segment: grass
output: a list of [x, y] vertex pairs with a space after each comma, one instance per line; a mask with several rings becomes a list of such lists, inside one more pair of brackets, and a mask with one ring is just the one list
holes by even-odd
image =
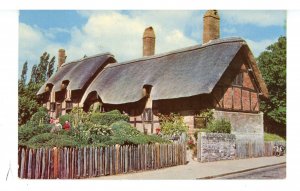
[[285, 139], [275, 134], [266, 133], [265, 131], [264, 136], [264, 141], [285, 141]]

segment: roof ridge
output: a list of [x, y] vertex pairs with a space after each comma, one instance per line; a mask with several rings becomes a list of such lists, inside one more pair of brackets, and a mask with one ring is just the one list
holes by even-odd
[[90, 56], [88, 56], [84, 58], [77, 59], [69, 62], [64, 63], [62, 66], [63, 67], [69, 64], [81, 61], [86, 60], [93, 58], [102, 56], [107, 55], [108, 55], [112, 57], [114, 57], [114, 55], [109, 52], [104, 52], [106, 53], [101, 53]]
[[109, 68], [121, 66], [128, 64], [132, 64], [141, 61], [149, 60], [163, 57], [168, 56], [174, 54], [191, 51], [208, 47], [213, 45], [225, 43], [236, 42], [245, 42], [245, 40], [239, 37], [230, 37], [222, 39], [210, 40], [209, 42], [202, 44], [200, 44], [174, 50], [167, 52], [154, 55], [130, 60], [118, 63], [118, 62], [111, 64], [108, 65], [104, 68]]

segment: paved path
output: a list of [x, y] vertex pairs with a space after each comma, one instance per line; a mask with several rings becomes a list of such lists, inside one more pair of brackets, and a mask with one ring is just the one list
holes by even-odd
[[192, 180], [211, 176], [215, 176], [223, 174], [232, 173], [249, 169], [255, 168], [282, 163], [286, 162], [286, 156], [280, 157], [265, 157], [246, 159], [232, 160], [212, 162], [202, 163], [193, 160], [188, 157], [189, 164], [172, 167], [156, 170], [150, 171], [146, 171], [135, 173], [108, 176], [93, 178], [91, 179], [108, 180], [119, 180], [123, 179], [132, 180], [187, 180], [185, 179]]

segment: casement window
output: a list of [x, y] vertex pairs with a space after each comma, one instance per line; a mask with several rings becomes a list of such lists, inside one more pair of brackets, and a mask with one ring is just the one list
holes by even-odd
[[66, 110], [72, 110], [73, 106], [73, 103], [70, 101], [66, 101]]
[[208, 127], [207, 126], [207, 118], [205, 117], [195, 116], [194, 119], [194, 128], [200, 129]]
[[153, 116], [152, 109], [150, 108], [146, 108], [143, 113], [142, 116], [143, 121], [146, 122], [151, 122], [153, 120]]
[[237, 75], [232, 83], [232, 85], [242, 86], [243, 84], [243, 73], [242, 72]]

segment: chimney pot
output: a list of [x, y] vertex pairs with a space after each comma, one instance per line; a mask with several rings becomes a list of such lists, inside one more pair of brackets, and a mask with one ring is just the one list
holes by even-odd
[[150, 25], [150, 27], [146, 28], [143, 35], [143, 56], [150, 56], [155, 54], [155, 37], [156, 39], [155, 34], [153, 29]]
[[217, 10], [208, 10], [203, 17], [203, 43], [206, 43], [212, 40], [220, 38], [220, 18]]

